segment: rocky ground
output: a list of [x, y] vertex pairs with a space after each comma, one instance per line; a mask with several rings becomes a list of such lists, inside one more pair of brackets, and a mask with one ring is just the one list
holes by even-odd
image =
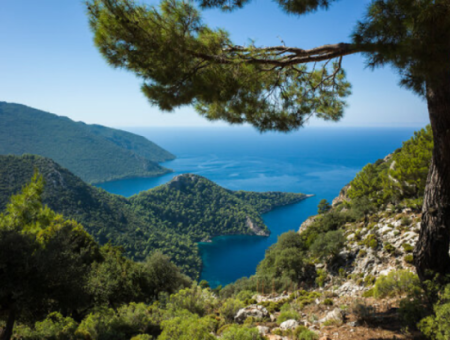
[[[316, 270], [321, 269], [328, 274], [324, 285], [307, 291], [308, 296], [318, 296], [305, 304], [304, 296], [296, 297], [291, 294], [273, 296], [261, 295], [253, 296], [257, 303], [240, 310], [234, 321], [241, 323], [249, 316], [253, 316], [257, 320], [270, 319], [270, 322], [256, 322], [259, 332], [272, 340], [294, 339], [294, 337], [287, 335], [288, 331], [303, 326], [317, 334], [320, 340], [351, 339], [371, 340], [380, 339], [423, 339], [419, 332], [412, 331], [402, 325], [398, 311], [400, 296], [391, 299], [377, 300], [371, 297], [364, 297], [364, 293], [373, 288], [376, 278], [395, 270], [404, 269], [414, 271], [412, 264], [412, 251], [418, 238], [421, 214], [414, 213], [409, 209], [395, 211], [389, 208], [372, 215], [364, 222], [346, 224], [344, 228], [347, 241], [346, 247], [339, 255], [334, 264], [316, 263]], [[301, 317], [299, 321], [287, 320], [281, 323], [276, 322], [279, 312], [271, 312], [265, 307], [272, 302], [280, 305], [287, 301], [294, 306], [299, 301], [301, 306], [298, 310]], [[302, 225], [299, 232], [308, 227], [313, 217]]]

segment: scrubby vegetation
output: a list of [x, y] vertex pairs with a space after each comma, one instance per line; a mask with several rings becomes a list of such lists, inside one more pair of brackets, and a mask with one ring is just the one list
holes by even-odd
[[81, 122], [75, 122], [66, 117], [61, 117], [22, 105], [0, 102], [0, 154], [9, 155], [35, 154], [51, 158], [87, 182], [92, 183], [130, 177], [149, 177], [161, 175], [171, 171], [162, 167], [156, 163], [176, 158], [175, 156], [143, 137], [126, 132], [97, 125], [88, 125]]

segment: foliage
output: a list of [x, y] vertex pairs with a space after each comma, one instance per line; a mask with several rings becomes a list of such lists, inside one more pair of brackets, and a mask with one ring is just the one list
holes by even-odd
[[433, 145], [433, 137], [431, 128], [428, 124], [424, 129], [417, 131], [411, 139], [403, 143], [402, 147], [392, 154], [392, 156], [386, 160], [366, 165], [350, 184], [350, 188], [347, 193], [351, 200], [356, 202], [362, 198], [368, 199], [373, 204], [379, 205], [389, 202], [397, 203], [401, 201], [407, 202], [414, 207], [421, 205], [414, 204], [414, 200], [420, 200], [423, 196], [429, 166], [431, 160]]
[[63, 316], [58, 312], [53, 312], [47, 316], [44, 320], [35, 324], [35, 329], [31, 329], [23, 325], [16, 327], [15, 333], [15, 337], [26, 340], [36, 340], [40, 339], [49, 340], [69, 340], [76, 339], [75, 332], [79, 325], [72, 318]]
[[397, 297], [403, 294], [412, 294], [416, 293], [421, 290], [419, 278], [414, 274], [407, 270], [400, 270], [396, 271], [392, 271], [386, 276], [381, 276], [376, 280], [374, 288], [374, 297], [381, 298], [389, 296], [393, 296]]
[[433, 306], [434, 311], [434, 315], [431, 315], [421, 320], [418, 326], [419, 329], [427, 338], [435, 340], [440, 340], [449, 339], [450, 335], [450, 285], [447, 285], [442, 292], [438, 302]]
[[216, 306], [218, 302], [216, 297], [213, 295], [209, 289], [203, 289], [195, 283], [189, 288], [181, 289], [177, 293], [170, 296], [169, 304], [169, 308], [173, 311], [180, 310], [186, 310], [191, 313], [196, 314], [200, 316], [204, 316], [212, 311]]
[[244, 303], [241, 300], [237, 299], [229, 298], [223, 302], [219, 309], [220, 316], [224, 318], [227, 322], [233, 322], [235, 316], [239, 310], [245, 307]]
[[131, 133], [96, 125], [87, 125], [81, 122], [75, 122], [65, 117], [61, 117], [22, 105], [0, 102], [0, 119], [2, 123], [0, 127], [0, 154], [13, 155], [34, 154], [51, 158], [87, 182], [101, 182], [115, 179], [131, 177], [149, 177], [161, 175], [171, 171], [160, 166], [156, 163], [173, 159], [173, 155], [145, 138]]
[[[228, 50], [233, 44], [227, 32], [221, 29], [212, 29], [203, 22], [200, 14], [193, 4], [174, 0], [162, 0], [158, 6], [147, 6], [126, 1], [92, 1], [87, 1], [90, 26], [94, 34], [94, 42], [102, 54], [113, 67], [128, 69], [143, 79], [142, 91], [152, 103], [161, 109], [170, 111], [182, 105], [194, 104], [198, 112], [212, 120], [222, 119], [234, 124], [248, 122], [262, 130], [275, 129], [285, 131], [299, 127], [313, 114], [327, 120], [338, 120], [342, 115], [345, 104], [343, 100], [350, 92], [350, 86], [338, 61], [310, 70], [304, 65], [279, 67], [275, 65], [276, 72], [266, 72], [271, 66], [254, 62], [250, 64], [244, 61], [250, 57], [257, 57], [253, 43], [247, 48], [239, 47]], [[271, 59], [277, 55], [273, 50], [266, 58]]]
[[297, 282], [304, 278], [305, 270], [305, 265], [303, 255], [304, 246], [300, 234], [291, 231], [279, 236], [277, 243], [271, 246], [266, 252], [266, 256], [260, 263], [257, 268], [257, 276], [260, 276], [269, 278], [278, 278], [285, 277], [295, 282]]
[[163, 330], [161, 334], [158, 338], [158, 340], [171, 340], [175, 339], [184, 340], [214, 340], [215, 338], [210, 332], [212, 331], [214, 326], [211, 318], [206, 317], [202, 318], [195, 314], [189, 314], [189, 313], [162, 322], [161, 325]]
[[221, 339], [226, 340], [263, 340], [264, 338], [259, 334], [258, 329], [254, 328], [252, 328], [244, 327], [233, 324], [225, 330], [222, 334], [222, 335]]
[[319, 202], [318, 207], [318, 214], [322, 214], [327, 212], [331, 209], [331, 205], [329, 203], [326, 199], [323, 199]]
[[23, 187], [22, 192], [12, 197], [7, 207], [5, 214], [0, 214], [0, 283], [0, 305], [3, 310], [7, 311], [10, 317], [8, 322], [14, 324], [15, 318], [22, 320], [32, 319], [41, 316], [45, 316], [47, 310], [58, 310], [75, 311], [89, 306], [89, 296], [86, 285], [90, 264], [100, 258], [98, 246], [79, 224], [74, 221], [65, 219], [48, 208], [43, 206], [41, 202], [41, 196], [43, 189], [43, 178], [36, 173], [29, 184]]
[[291, 319], [298, 320], [300, 319], [300, 316], [296, 311], [292, 310], [283, 310], [285, 311], [281, 311], [281, 312], [277, 318], [277, 322], [279, 325], [283, 322]]
[[335, 231], [330, 231], [326, 233], [321, 237], [316, 239], [316, 240], [311, 246], [310, 251], [312, 255], [317, 257], [320, 259], [326, 259], [330, 257], [334, 257], [337, 256], [344, 246], [346, 239], [343, 234], [342, 230], [337, 230]]

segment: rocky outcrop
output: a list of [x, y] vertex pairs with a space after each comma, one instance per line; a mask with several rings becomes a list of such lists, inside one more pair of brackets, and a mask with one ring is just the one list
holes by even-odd
[[280, 329], [283, 330], [291, 330], [296, 329], [299, 325], [299, 323], [295, 320], [292, 319], [290, 320], [285, 321], [280, 324]]
[[246, 307], [239, 310], [234, 318], [235, 322], [239, 323], [243, 323], [248, 317], [251, 317], [259, 319], [270, 318], [270, 315], [266, 308], [260, 305], [259, 305], [253, 304], [255, 305], [250, 305]]
[[335, 308], [335, 309], [327, 314], [324, 318], [319, 321], [321, 323], [329, 322], [330, 321], [334, 323], [340, 324], [344, 323], [344, 315], [342, 310], [338, 308]]
[[303, 232], [316, 221], [317, 217], [318, 216], [310, 216], [312, 217], [308, 217], [300, 226], [298, 233], [302, 233]]
[[346, 201], [349, 201], [349, 198], [347, 194], [349, 189], [351, 188], [350, 184], [345, 185], [340, 191], [339, 195], [335, 198], [333, 199], [332, 203], [332, 207], [335, 207], [342, 203]]
[[246, 224], [252, 231], [255, 235], [260, 236], [269, 236], [270, 234], [270, 232], [261, 228], [255, 223], [247, 216], [246, 220]]

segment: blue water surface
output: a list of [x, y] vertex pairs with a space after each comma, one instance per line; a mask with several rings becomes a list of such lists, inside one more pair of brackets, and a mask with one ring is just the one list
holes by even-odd
[[270, 237], [243, 236], [225, 236], [214, 238], [213, 243], [200, 243], [199, 246], [204, 264], [200, 279], [205, 279], [214, 287], [220, 284], [225, 285], [241, 277], [254, 274], [257, 265], [264, 257], [266, 249], [275, 242], [280, 234], [290, 230], [297, 230], [302, 222], [309, 216], [316, 214], [318, 202], [324, 198], [330, 201], [339, 194], [340, 189], [349, 182], [363, 166], [385, 156], [401, 146], [403, 141], [409, 139], [417, 128], [306, 128], [289, 134], [275, 133], [261, 134], [250, 128], [131, 128], [127, 130], [146, 137], [176, 155], [177, 159], [161, 165], [173, 169], [173, 173], [155, 178], [135, 178], [104, 183], [99, 186], [110, 192], [128, 197], [167, 182], [176, 175], [184, 173], [194, 173], [205, 177], [226, 188], [234, 190], [299, 192], [316, 195], [294, 205], [281, 207], [263, 215], [264, 220], [272, 233]]

